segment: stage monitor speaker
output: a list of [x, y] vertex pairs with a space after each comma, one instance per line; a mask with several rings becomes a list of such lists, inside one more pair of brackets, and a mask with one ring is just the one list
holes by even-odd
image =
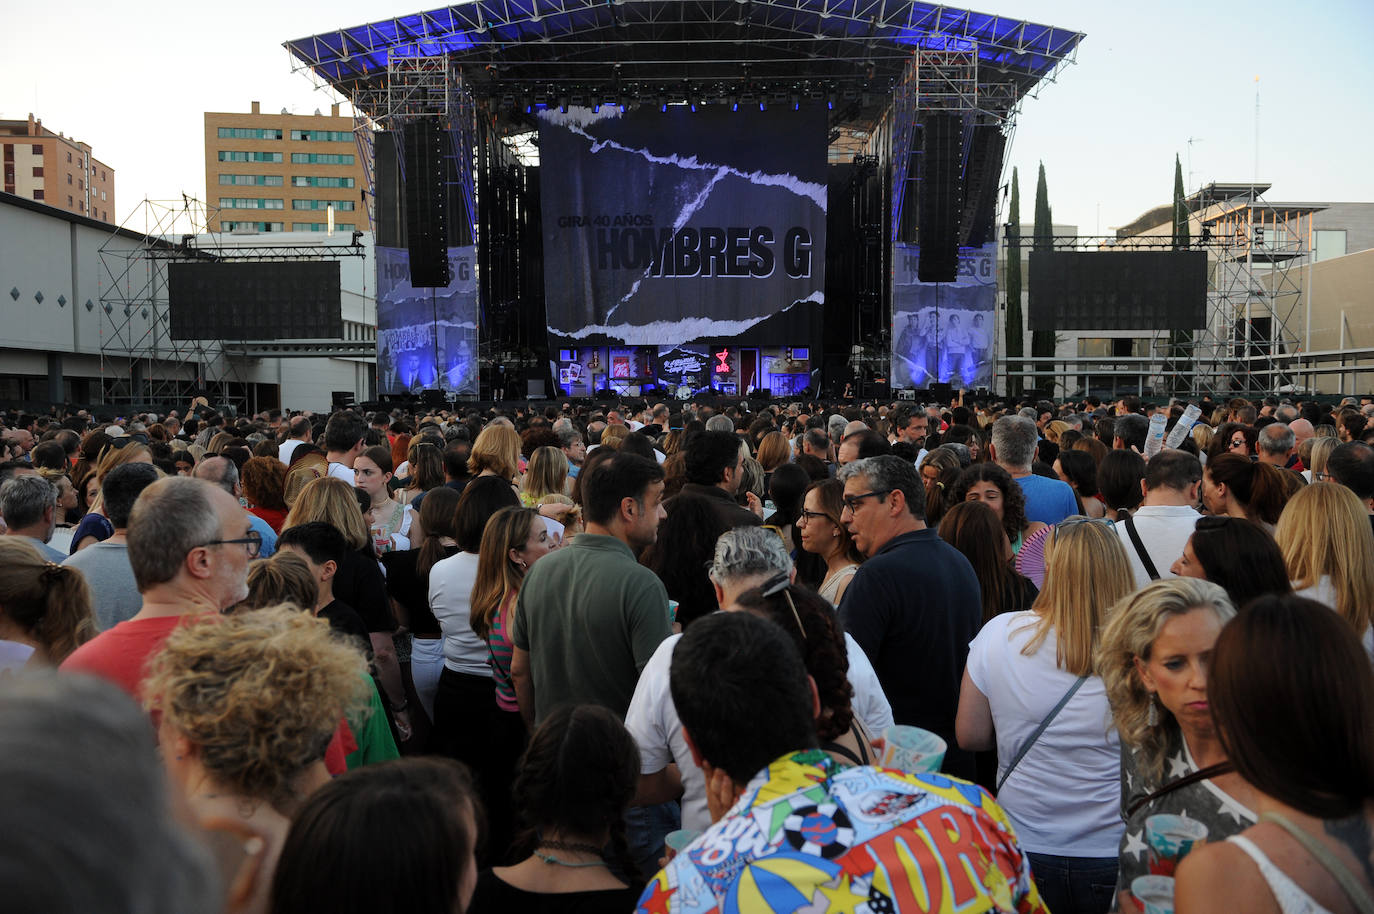
[[963, 118], [957, 114], [937, 113], [926, 117], [923, 128], [922, 171], [918, 194], [919, 245], [918, 278], [921, 282], [953, 282], [957, 279], [959, 236], [963, 199], [962, 181], [963, 147]]
[[422, 117], [403, 125], [403, 146], [405, 214], [411, 283], [412, 287], [447, 287], [451, 280], [448, 252], [448, 190], [446, 186], [446, 133], [436, 117]]

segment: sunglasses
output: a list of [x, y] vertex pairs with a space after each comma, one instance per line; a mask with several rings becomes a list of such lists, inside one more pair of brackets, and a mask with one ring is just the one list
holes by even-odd
[[1098, 525], [1110, 528], [1115, 528], [1115, 521], [1109, 518], [1091, 518], [1084, 515], [1073, 515], [1054, 525], [1055, 536], [1061, 529], [1066, 529], [1085, 524]]
[[803, 640], [807, 640], [807, 635], [789, 590], [790, 580], [788, 574], [784, 572], [776, 576], [760, 588], [761, 597], [767, 598], [775, 596], [780, 593], [784, 595], [790, 608], [798, 629], [802, 636]]

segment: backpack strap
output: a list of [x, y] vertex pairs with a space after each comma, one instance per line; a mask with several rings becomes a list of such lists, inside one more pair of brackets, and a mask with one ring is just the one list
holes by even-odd
[[1124, 525], [1135, 550], [1151, 580], [1160, 580], [1160, 575], [1137, 530], [1132, 516], [1128, 515], [1124, 521]]

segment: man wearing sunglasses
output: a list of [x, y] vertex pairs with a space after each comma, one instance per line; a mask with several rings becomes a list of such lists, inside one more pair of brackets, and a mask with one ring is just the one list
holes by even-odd
[[248, 562], [257, 555], [262, 541], [250, 527], [249, 516], [230, 494], [203, 480], [185, 477], [166, 477], [147, 487], [135, 502], [127, 527], [127, 553], [143, 603], [136, 615], [104, 632], [72, 653], [61, 666], [62, 671], [94, 674], [115, 683], [137, 699], [141, 696], [145, 664], [187, 615], [218, 613], [246, 598]]
[[975, 774], [972, 754], [958, 749], [954, 733], [955, 714], [968, 646], [981, 626], [981, 593], [977, 578], [967, 559], [925, 525], [924, 513], [925, 489], [913, 464], [898, 457], [886, 455], [849, 462], [836, 477], [844, 484], [842, 521], [867, 560], [858, 568], [838, 608], [843, 626], [867, 654], [892, 705], [894, 722], [923, 728], [939, 734], [949, 745], [943, 771], [972, 780]]

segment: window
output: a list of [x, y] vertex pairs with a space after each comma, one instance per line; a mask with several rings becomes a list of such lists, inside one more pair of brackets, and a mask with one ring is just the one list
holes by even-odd
[[290, 135], [292, 141], [339, 142], [351, 142], [353, 138], [351, 132], [340, 131], [306, 130], [292, 130]]
[[219, 174], [219, 184], [224, 185], [251, 186], [283, 186], [283, 177], [279, 175], [252, 175], [230, 174]]
[[40, 188], [33, 191], [33, 200], [44, 200], [44, 190]]
[[78, 190], [84, 190], [84, 181], [78, 178], [77, 183]]
[[[323, 232], [328, 231], [328, 223], [315, 223], [293, 222], [292, 227], [293, 231], [312, 231]], [[355, 224], [351, 223], [335, 223], [335, 232], [352, 232], [355, 228]]]
[[239, 162], [254, 162], [281, 163], [283, 160], [281, 152], [255, 152], [220, 150], [218, 154], [218, 161]]
[[1319, 262], [1331, 258], [1343, 256], [1347, 253], [1347, 230], [1336, 230], [1316, 229], [1314, 235], [1315, 261]]
[[67, 178], [67, 182], [70, 186], [73, 182], [73, 176], [71, 173], [67, 173], [66, 178]]
[[66, 159], [68, 163], [72, 163], [72, 153], [68, 150], [66, 154]]
[[353, 154], [326, 154], [292, 153], [291, 160], [293, 164], [309, 164], [354, 165], [355, 159]]
[[283, 138], [281, 129], [259, 128], [237, 128], [221, 127], [217, 130], [218, 138], [279, 140]]
[[67, 197], [67, 204], [69, 208], [74, 205], [73, 197], [69, 194]]
[[1147, 357], [1152, 356], [1150, 338], [1092, 338], [1080, 337], [1077, 342], [1078, 346], [1078, 354], [1080, 358], [1114, 358]]
[[107, 180], [106, 170], [102, 169], [101, 172], [101, 181], [103, 182]]
[[248, 230], [263, 231], [283, 231], [283, 223], [277, 222], [246, 222], [222, 221], [221, 226], [222, 231]]
[[44, 170], [43, 166], [33, 166], [32, 171], [32, 177], [44, 177]]
[[231, 198], [220, 198], [219, 203], [220, 207], [226, 209], [284, 209], [284, 203], [283, 199], [239, 198], [229, 197]]
[[317, 200], [292, 200], [292, 208], [296, 210], [327, 210], [331, 205], [337, 211], [351, 211], [355, 208], [352, 200], [339, 201]]
[[33, 144], [31, 148], [32, 154], [41, 157], [43, 154], [43, 146], [40, 144]]
[[293, 186], [302, 187], [311, 187], [350, 188], [355, 186], [355, 179], [350, 177], [327, 177], [293, 176]]
[[107, 196], [107, 192], [103, 190], [101, 192], [101, 200], [103, 201], [107, 201], [108, 197]]

